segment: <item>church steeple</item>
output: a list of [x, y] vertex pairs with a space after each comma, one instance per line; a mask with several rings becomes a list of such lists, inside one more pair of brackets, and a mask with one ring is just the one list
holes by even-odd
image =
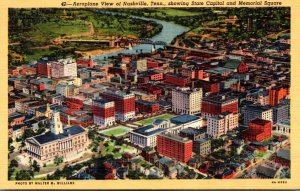
[[50, 128], [52, 133], [57, 135], [63, 133], [63, 126], [61, 121], [60, 120], [60, 113], [58, 111], [54, 111], [52, 114], [51, 121], [51, 126]]

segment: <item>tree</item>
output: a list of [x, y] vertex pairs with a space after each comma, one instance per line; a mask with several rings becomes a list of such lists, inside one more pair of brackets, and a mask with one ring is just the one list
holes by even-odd
[[45, 132], [46, 130], [44, 126], [41, 126], [41, 128], [40, 126], [35, 134], [38, 135], [39, 135]]
[[9, 146], [9, 152], [12, 153], [14, 152], [15, 148], [14, 146]]
[[43, 122], [41, 121], [39, 122], [38, 123], [38, 127], [40, 128], [44, 126]]
[[31, 175], [30, 171], [26, 170], [22, 170], [18, 172], [17, 171], [15, 179], [18, 180], [31, 180]]
[[65, 178], [66, 176], [66, 179], [70, 179], [70, 177], [71, 177], [73, 172], [73, 168], [71, 166], [67, 165], [63, 168], [62, 173], [62, 174]]
[[35, 135], [34, 131], [31, 129], [26, 129], [22, 137], [22, 140], [24, 140]]
[[130, 179], [135, 179], [133, 180], [140, 179], [140, 173], [132, 170], [129, 170], [128, 172], [128, 176], [126, 176]]
[[17, 169], [18, 165], [18, 161], [14, 159], [12, 161], [11, 159], [10, 166], [12, 168], [16, 167]]
[[33, 171], [38, 172], [40, 171], [40, 165], [36, 162], [38, 161], [34, 160], [32, 165], [33, 169]]
[[11, 180], [11, 176], [12, 176], [15, 170], [14, 168], [10, 168], [9, 166], [8, 173], [8, 180]]
[[8, 141], [9, 145], [10, 146], [13, 142], [12, 137], [11, 139], [10, 137]]
[[60, 163], [64, 162], [63, 161], [63, 157], [57, 156], [55, 156], [54, 161], [54, 165], [55, 163], [57, 167]]
[[96, 134], [96, 130], [94, 129], [89, 129], [88, 132], [88, 138], [93, 140], [95, 138]]
[[58, 169], [57, 169], [52, 176], [54, 180], [59, 180], [62, 175], [62, 172]]

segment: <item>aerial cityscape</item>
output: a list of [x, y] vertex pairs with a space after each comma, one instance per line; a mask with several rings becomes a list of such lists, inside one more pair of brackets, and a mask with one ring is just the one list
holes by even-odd
[[290, 60], [290, 8], [283, 7], [267, 8], [188, 8], [108, 9], [65, 9], [53, 8], [9, 9], [8, 100], [8, 180], [93, 180], [152, 179], [290, 179]]

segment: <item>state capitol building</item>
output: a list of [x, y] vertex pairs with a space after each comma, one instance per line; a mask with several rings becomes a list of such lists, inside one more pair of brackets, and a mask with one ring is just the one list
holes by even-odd
[[69, 127], [63, 128], [62, 122], [60, 120], [60, 115], [58, 111], [54, 111], [51, 118], [51, 124], [50, 131], [40, 135], [28, 138], [25, 140], [26, 148], [27, 153], [31, 156], [43, 162], [49, 162], [57, 156], [63, 157], [65, 158], [69, 155], [73, 155], [78, 153], [84, 150], [88, 146], [89, 142], [87, 132], [85, 129], [78, 125]]

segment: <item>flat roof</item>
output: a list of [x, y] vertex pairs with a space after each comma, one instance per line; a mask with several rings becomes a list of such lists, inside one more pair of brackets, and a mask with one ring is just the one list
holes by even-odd
[[233, 70], [228, 68], [220, 67], [215, 67], [217, 68], [213, 68], [205, 70], [205, 71], [210, 73], [221, 74], [225, 72], [232, 72]]
[[192, 142], [192, 140], [187, 139], [189, 138], [184, 138], [174, 134], [160, 134], [160, 136], [170, 139], [175, 140], [175, 141], [183, 143]]
[[103, 104], [107, 103], [111, 102], [113, 102], [109, 100], [104, 98], [98, 98], [92, 101]]
[[229, 101], [235, 100], [239, 99], [237, 97], [233, 95], [223, 94], [213, 94], [206, 97], [203, 97], [203, 101], [207, 101], [215, 103], [223, 103]]
[[170, 121], [175, 124], [182, 124], [186, 123], [200, 119], [200, 117], [195, 116], [186, 114], [185, 115], [181, 115], [171, 118]]
[[166, 129], [161, 128], [155, 129], [151, 131], [152, 128], [154, 128], [154, 125], [148, 125], [143, 127], [142, 127], [138, 129], [133, 130], [133, 132], [146, 136], [150, 136], [161, 133], [162, 132], [166, 130]]
[[197, 129], [190, 127], [185, 129], [184, 129], [179, 132], [181, 132], [186, 134], [197, 135], [204, 133], [205, 133], [205, 130], [201, 129]]

